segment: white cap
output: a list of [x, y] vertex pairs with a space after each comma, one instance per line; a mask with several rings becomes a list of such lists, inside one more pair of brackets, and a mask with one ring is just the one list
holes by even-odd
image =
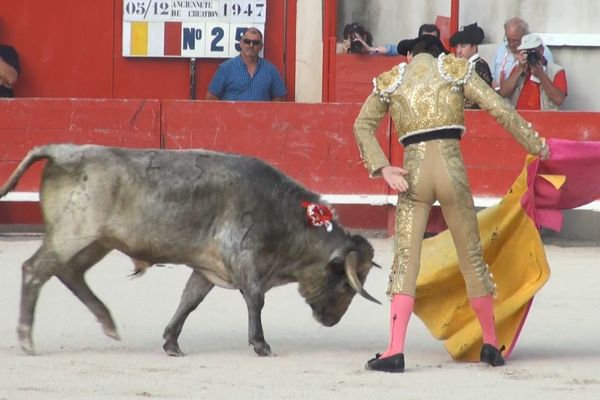
[[532, 33], [530, 34], [524, 35], [521, 40], [521, 44], [519, 45], [517, 49], [520, 50], [526, 50], [533, 49], [537, 48], [543, 44], [543, 42], [541, 38], [538, 34]]

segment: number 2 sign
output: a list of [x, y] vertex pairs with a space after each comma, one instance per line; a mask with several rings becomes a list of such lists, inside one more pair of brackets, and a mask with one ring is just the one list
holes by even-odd
[[240, 53], [239, 42], [244, 32], [250, 27], [256, 27], [264, 33], [264, 25], [266, 18], [266, 0], [238, 1], [223, 0], [219, 1], [168, 0], [125, 0], [123, 4], [123, 57], [173, 57], [208, 58], [230, 58]]

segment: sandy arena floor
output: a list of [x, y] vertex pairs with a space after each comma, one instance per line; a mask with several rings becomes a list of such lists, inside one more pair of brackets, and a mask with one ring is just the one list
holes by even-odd
[[[91, 287], [111, 310], [122, 339], [119, 343], [104, 336], [91, 313], [56, 279], [49, 281], [43, 289], [37, 309], [34, 336], [38, 356], [26, 356], [19, 348], [15, 332], [20, 294], [20, 266], [40, 245], [40, 237], [0, 237], [0, 400], [103, 399], [282, 399], [503, 399], [600, 399], [600, 296], [597, 288], [600, 283], [600, 247], [546, 247], [552, 271], [552, 278], [537, 296], [515, 351], [505, 367], [495, 369], [476, 363], [458, 363], [452, 361], [441, 343], [432, 338], [417, 318], [411, 319], [406, 346], [407, 371], [403, 374], [374, 373], [363, 369], [364, 362], [387, 344], [388, 306], [381, 307], [356, 297], [340, 324], [326, 329], [312, 319], [311, 311], [292, 284], [267, 293], [263, 317], [265, 335], [277, 357], [259, 358], [247, 345], [246, 307], [239, 292], [216, 288], [190, 317], [180, 339], [180, 344], [187, 357], [170, 358], [162, 352], [162, 331], [175, 309], [190, 269], [180, 266], [153, 268], [141, 279], [127, 279], [133, 267], [128, 258], [114, 251], [89, 272], [87, 278]], [[372, 271], [365, 288], [381, 300], [385, 300], [384, 292], [392, 256], [392, 239], [372, 239], [378, 262], [388, 268]]]

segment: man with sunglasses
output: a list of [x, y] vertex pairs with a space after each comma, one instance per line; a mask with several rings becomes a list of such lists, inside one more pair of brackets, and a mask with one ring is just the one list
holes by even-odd
[[210, 82], [206, 96], [206, 100], [249, 101], [285, 101], [286, 88], [276, 67], [271, 63], [261, 58], [259, 54], [263, 47], [262, 34], [258, 29], [251, 27], [244, 33], [240, 42], [241, 54], [221, 64]]

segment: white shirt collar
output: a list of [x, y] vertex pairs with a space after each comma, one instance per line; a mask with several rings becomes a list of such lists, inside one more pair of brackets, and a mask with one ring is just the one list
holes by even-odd
[[474, 55], [469, 58], [470, 63], [471, 62], [475, 62], [479, 57], [479, 54], [477, 53], [474, 54]]

